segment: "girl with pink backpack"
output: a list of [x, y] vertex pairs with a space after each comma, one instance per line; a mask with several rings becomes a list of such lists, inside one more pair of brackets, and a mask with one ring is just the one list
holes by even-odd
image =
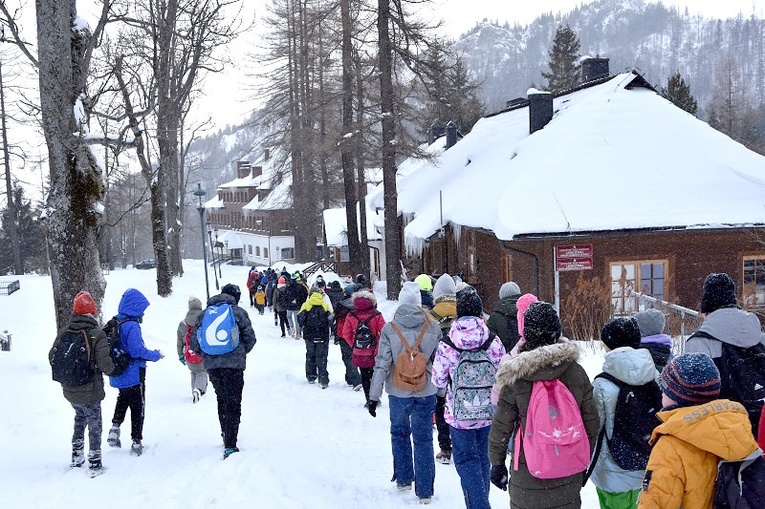
[[[599, 418], [591, 383], [585, 371], [577, 362], [580, 352], [578, 345], [561, 337], [561, 324], [556, 311], [549, 303], [536, 302], [531, 304], [524, 314], [524, 334], [526, 342], [520, 347], [518, 356], [498, 368], [496, 379], [501, 388], [498, 405], [489, 434], [489, 456], [491, 463], [491, 482], [502, 490], [510, 489], [511, 508], [581, 508], [580, 493], [582, 482], [599, 430]], [[516, 428], [511, 475], [505, 464], [509, 442]]]

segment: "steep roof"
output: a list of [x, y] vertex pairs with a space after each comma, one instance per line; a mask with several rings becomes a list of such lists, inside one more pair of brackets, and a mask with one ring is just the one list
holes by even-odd
[[524, 105], [481, 119], [465, 138], [431, 162], [421, 162], [416, 170], [398, 180], [398, 212], [415, 216], [405, 229], [406, 244], [411, 249], [417, 248], [441, 227], [441, 213], [444, 223], [489, 229], [500, 239], [509, 240], [531, 234], [565, 234], [596, 231], [651, 228], [721, 228], [765, 223], [765, 159], [660, 97], [636, 73], [625, 73], [555, 98], [553, 119], [541, 130], [529, 136], [529, 110]]

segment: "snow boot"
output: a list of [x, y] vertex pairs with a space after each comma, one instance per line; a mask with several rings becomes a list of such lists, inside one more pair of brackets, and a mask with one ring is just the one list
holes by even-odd
[[451, 451], [441, 450], [436, 456], [436, 461], [442, 464], [451, 464]]
[[223, 458], [224, 460], [226, 459], [233, 454], [239, 452], [239, 450], [236, 446], [231, 448], [227, 448], [224, 450], [224, 454]]
[[197, 403], [200, 400], [201, 394], [200, 390], [195, 388], [192, 392], [192, 401], [193, 403]]
[[102, 463], [101, 454], [101, 450], [95, 451], [90, 451], [88, 456], [89, 464], [89, 476], [92, 478], [99, 476], [104, 473], [104, 469]]
[[70, 467], [75, 468], [80, 467], [84, 464], [85, 460], [84, 451], [84, 446], [80, 443], [79, 448], [77, 445], [73, 446], [72, 459]]
[[120, 433], [120, 429], [118, 425], [113, 425], [109, 432], [107, 439], [107, 444], [112, 447], [121, 448]]
[[131, 455], [135, 456], [139, 456], [143, 453], [144, 449], [143, 445], [142, 445], [141, 441], [135, 440], [134, 440], [131, 447]]

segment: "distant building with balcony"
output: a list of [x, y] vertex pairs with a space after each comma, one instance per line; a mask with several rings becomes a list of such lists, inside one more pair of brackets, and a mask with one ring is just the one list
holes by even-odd
[[255, 162], [236, 161], [236, 178], [217, 187], [217, 196], [205, 203], [208, 214], [208, 232], [214, 245], [233, 260], [241, 260], [245, 265], [268, 266], [276, 265], [280, 262], [293, 262], [295, 258], [295, 241], [291, 222], [293, 204], [290, 189], [292, 176], [276, 165], [269, 149], [264, 149], [262, 154]]

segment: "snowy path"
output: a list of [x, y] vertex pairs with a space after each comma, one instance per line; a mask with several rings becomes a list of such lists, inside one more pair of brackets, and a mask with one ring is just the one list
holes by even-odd
[[[222, 508], [246, 506], [258, 508], [394, 508], [420, 506], [414, 493], [399, 493], [389, 481], [392, 472], [387, 401], [373, 420], [363, 407], [363, 393], [353, 392], [344, 382], [339, 346], [330, 345], [330, 385], [325, 391], [307, 383], [304, 376], [304, 347], [302, 341], [281, 337], [270, 315], [261, 316], [248, 307], [258, 341], [248, 358], [239, 442], [240, 452], [224, 462], [213, 389], [196, 405], [191, 404], [188, 370], [175, 358], [175, 329], [185, 313], [188, 294], [204, 296], [200, 262], [186, 261], [186, 276], [174, 281], [174, 294], [165, 300], [156, 296], [153, 271], [119, 270], [109, 274], [104, 314], [113, 315], [122, 292], [129, 287], [139, 288], [150, 300], [143, 327], [147, 346], [163, 350], [167, 358], [148, 366], [144, 443], [148, 448], [142, 457], [130, 457], [128, 448], [110, 449], [105, 440], [116, 398], [116, 390], [109, 388], [103, 402], [105, 476], [90, 480], [84, 471], [68, 469], [73, 411], [61, 394], [60, 387], [51, 380], [46, 355], [55, 334], [50, 283], [47, 277], [23, 276], [22, 290], [0, 300], [0, 330], [9, 329], [14, 335], [12, 352], [0, 352], [0, 458], [0, 491], [5, 508], [90, 508], [103, 507]], [[453, 466], [436, 464], [435, 507], [464, 508], [459, 481]], [[246, 267], [224, 267], [223, 281], [245, 285]], [[491, 503], [494, 508], [509, 507], [507, 494], [491, 487]], [[589, 486], [583, 492], [586, 507], [598, 507], [593, 487]], [[395, 304], [381, 301], [380, 308], [388, 318]], [[123, 439], [130, 436], [128, 421], [122, 427]]]

